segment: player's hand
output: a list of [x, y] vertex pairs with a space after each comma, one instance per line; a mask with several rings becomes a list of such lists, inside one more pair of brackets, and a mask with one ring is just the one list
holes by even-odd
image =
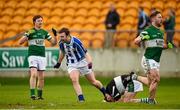
[[56, 29], [52, 28], [52, 33], [53, 31], [54, 36], [57, 36], [57, 32]]
[[61, 64], [61, 63], [58, 62], [55, 66], [54, 64], [54, 68], [59, 68]]
[[173, 44], [169, 42], [168, 41], [167, 47], [168, 45], [168, 48], [172, 49], [173, 48]]
[[88, 69], [92, 69], [92, 63], [91, 61], [88, 65]]
[[149, 40], [150, 38], [150, 36], [149, 35], [145, 35], [141, 37], [141, 40]]

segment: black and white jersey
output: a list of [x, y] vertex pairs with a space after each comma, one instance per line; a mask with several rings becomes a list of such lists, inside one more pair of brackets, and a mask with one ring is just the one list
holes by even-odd
[[140, 81], [132, 80], [130, 76], [131, 75], [120, 75], [122, 76], [118, 76], [112, 79], [108, 84], [106, 88], [106, 92], [113, 97], [115, 101], [119, 100], [124, 93], [125, 91], [132, 92], [136, 92], [143, 91], [143, 87], [142, 83], [138, 82]]
[[114, 100], [117, 100], [115, 101], [119, 100], [124, 93], [126, 89], [128, 83], [131, 82], [132, 82], [132, 80], [130, 76], [131, 75], [120, 75], [122, 76], [118, 76], [112, 79], [108, 84], [106, 88], [106, 92], [114, 98]]

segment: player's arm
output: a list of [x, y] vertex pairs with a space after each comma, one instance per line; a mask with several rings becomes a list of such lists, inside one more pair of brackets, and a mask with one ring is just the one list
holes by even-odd
[[86, 59], [89, 63], [92, 62], [92, 58], [88, 52], [86, 52], [86, 56], [85, 54]]
[[88, 68], [91, 69], [92, 69], [92, 58], [88, 52], [86, 52], [85, 56], [88, 63]]
[[128, 103], [126, 102], [131, 102], [131, 100], [135, 98], [136, 94], [135, 92], [131, 92], [125, 91], [124, 96], [123, 94], [122, 98], [119, 99], [118, 102], [123, 102]]
[[64, 54], [61, 49], [59, 52], [59, 56], [58, 63], [61, 63], [63, 60], [65, 55]]
[[63, 51], [61, 50], [59, 50], [59, 57], [57, 62], [55, 66], [54, 64], [54, 68], [59, 68], [61, 64], [61, 63], [63, 60], [65, 55]]
[[56, 36], [54, 37], [53, 37], [48, 41], [53, 45], [51, 46], [55, 46], [57, 44], [57, 40]]
[[147, 31], [142, 31], [144, 32], [141, 32], [139, 36], [134, 40], [134, 43], [137, 45], [139, 45], [140, 42], [146, 40], [150, 39], [150, 36], [149, 36]]
[[54, 45], [56, 45], [57, 41], [57, 32], [53, 27], [52, 29], [52, 33], [53, 31], [54, 38], [53, 38], [49, 41]]
[[141, 41], [141, 37], [139, 35], [134, 41], [135, 44], [138, 45], [139, 45], [139, 44]]
[[28, 37], [24, 36], [19, 40], [19, 45], [21, 45], [25, 42], [28, 41]]
[[19, 41], [19, 45], [21, 45], [27, 41], [28, 41], [28, 37], [29, 37], [32, 31], [33, 30], [28, 30], [30, 31], [25, 32], [21, 39]]
[[50, 36], [49, 32], [48, 34], [47, 32], [46, 39], [53, 45], [51, 46], [55, 46], [57, 43], [57, 31], [56, 30], [52, 28], [52, 30], [54, 37]]

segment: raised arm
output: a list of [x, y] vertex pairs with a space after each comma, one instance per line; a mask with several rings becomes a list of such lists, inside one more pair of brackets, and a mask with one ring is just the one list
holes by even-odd
[[48, 38], [51, 38], [47, 40], [53, 45], [51, 46], [55, 46], [57, 43], [57, 32], [53, 27], [52, 30], [54, 37], [51, 37], [48, 33], [47, 37], [48, 35]]

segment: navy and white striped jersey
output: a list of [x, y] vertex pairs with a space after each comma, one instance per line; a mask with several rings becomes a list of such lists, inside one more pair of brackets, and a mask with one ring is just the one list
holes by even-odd
[[69, 44], [61, 42], [59, 44], [60, 50], [65, 54], [67, 61], [67, 65], [70, 64], [78, 62], [84, 59], [85, 57], [85, 55], [87, 51], [83, 46], [83, 45], [79, 39], [73, 36], [72, 35], [71, 40]]

